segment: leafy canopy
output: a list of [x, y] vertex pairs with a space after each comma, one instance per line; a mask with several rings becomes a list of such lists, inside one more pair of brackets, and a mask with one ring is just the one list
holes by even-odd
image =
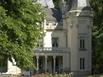
[[25, 69], [31, 67], [33, 64], [33, 54], [32, 49], [36, 47], [36, 44], [39, 38], [40, 38], [42, 34], [41, 30], [42, 32], [41, 24], [42, 26], [41, 22], [42, 23], [44, 16], [44, 12], [43, 14], [42, 9], [40, 5], [35, 3], [32, 3], [32, 0], [0, 0], [0, 56], [6, 57], [10, 59], [13, 57], [16, 61], [17, 62], [17, 66], [21, 67], [19, 68]]
[[98, 73], [103, 72], [103, 64], [102, 66], [103, 62], [103, 0], [90, 0], [91, 7], [93, 8], [94, 14], [93, 30], [93, 48], [92, 46], [93, 50], [93, 72], [97, 73], [98, 71]]

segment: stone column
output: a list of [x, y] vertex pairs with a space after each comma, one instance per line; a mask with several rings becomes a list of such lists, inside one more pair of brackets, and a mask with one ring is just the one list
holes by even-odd
[[39, 72], [39, 56], [36, 56], [37, 63], [36, 61], [37, 65], [37, 66], [36, 70], [38, 74]]
[[53, 67], [54, 65], [53, 70], [54, 74], [55, 73], [55, 69], [56, 61], [56, 56], [53, 56], [53, 62], [54, 60], [53, 64], [54, 63]]
[[45, 72], [47, 72], [47, 56], [45, 56]]

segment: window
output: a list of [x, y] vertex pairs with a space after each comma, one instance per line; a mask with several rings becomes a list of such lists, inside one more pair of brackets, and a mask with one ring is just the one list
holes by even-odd
[[85, 69], [85, 58], [80, 58], [80, 69], [83, 70]]
[[85, 39], [84, 38], [80, 38], [80, 49], [85, 49]]
[[58, 42], [58, 38], [57, 37], [53, 37], [52, 40], [52, 47], [58, 47], [59, 46]]

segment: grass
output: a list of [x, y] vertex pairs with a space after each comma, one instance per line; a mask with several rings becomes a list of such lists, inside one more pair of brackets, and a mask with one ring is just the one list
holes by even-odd
[[[74, 77], [68, 74], [46, 74], [42, 73], [44, 74], [36, 74], [31, 77]], [[91, 75], [89, 76], [85, 76], [88, 77], [103, 77], [103, 75]]]
[[31, 77], [73, 77], [68, 74], [36, 74]]
[[96, 74], [98, 75], [91, 75], [87, 77], [103, 77], [103, 75]]

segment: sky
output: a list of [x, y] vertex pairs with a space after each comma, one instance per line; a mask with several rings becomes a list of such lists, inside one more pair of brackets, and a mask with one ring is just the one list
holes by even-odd
[[42, 4], [44, 6], [48, 6], [50, 8], [54, 8], [54, 5], [52, 0], [38, 0], [38, 2]]

